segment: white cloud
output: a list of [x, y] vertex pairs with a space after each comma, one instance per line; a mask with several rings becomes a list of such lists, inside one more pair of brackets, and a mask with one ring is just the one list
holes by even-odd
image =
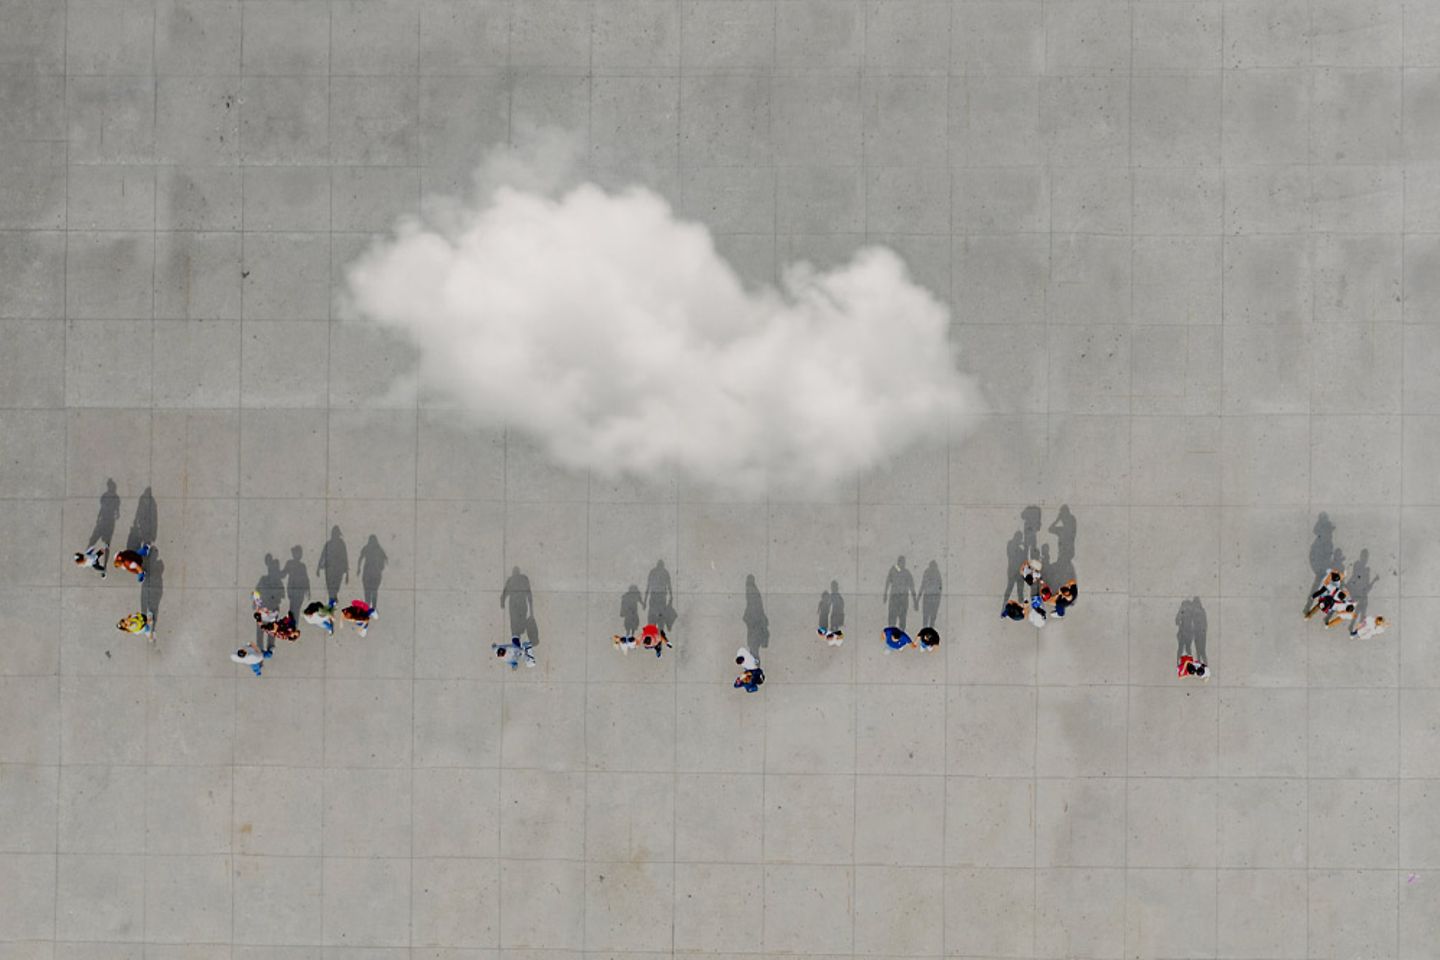
[[956, 371], [947, 308], [911, 279], [898, 255], [882, 247], [863, 248], [846, 264], [823, 272], [800, 262], [785, 269], [780, 289], [747, 290], [715, 248], [706, 227], [679, 219], [661, 197], [639, 186], [612, 193], [571, 176], [566, 137], [547, 133], [523, 154], [492, 158], [477, 176], [476, 199], [434, 206], [422, 220], [409, 220], [350, 266], [348, 296], [358, 315], [405, 334], [417, 346], [421, 388], [448, 398], [477, 420], [525, 431], [559, 463], [605, 475], [651, 476], [670, 471], [724, 489], [752, 495], [765, 489], [812, 490], [831, 487], [927, 438], [942, 438], [979, 406], [969, 380]]

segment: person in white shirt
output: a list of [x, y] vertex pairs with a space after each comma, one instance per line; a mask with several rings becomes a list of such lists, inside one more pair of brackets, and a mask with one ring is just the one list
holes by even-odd
[[1388, 622], [1384, 616], [1377, 616], [1363, 618], [1355, 623], [1350, 632], [1350, 636], [1355, 639], [1367, 640], [1377, 636], [1388, 629]]
[[526, 668], [532, 668], [536, 666], [536, 659], [533, 653], [532, 644], [518, 636], [513, 636], [509, 644], [491, 644], [497, 658], [505, 661], [513, 671], [523, 659]]
[[106, 578], [106, 546], [92, 546], [82, 553], [74, 554], [73, 561], [76, 566], [87, 567], [99, 571], [101, 578]]
[[1341, 604], [1337, 602], [1331, 609], [1328, 616], [1323, 625], [1328, 628], [1342, 621], [1354, 621], [1356, 617], [1356, 605], [1352, 602]]
[[759, 660], [746, 647], [742, 647], [737, 650], [735, 661], [742, 671], [753, 670], [759, 666]]
[[261, 676], [264, 662], [273, 656], [273, 650], [262, 649], [259, 645], [253, 643], [238, 649], [229, 657], [234, 661], [248, 666], [257, 678]]

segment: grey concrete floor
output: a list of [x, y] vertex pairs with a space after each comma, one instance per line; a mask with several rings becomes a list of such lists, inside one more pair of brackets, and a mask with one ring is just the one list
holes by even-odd
[[[0, 745], [0, 960], [526, 958], [690, 956], [1424, 958], [1440, 957], [1440, 374], [1440, 5], [1426, 0], [398, 0], [0, 0]], [[520, 436], [468, 430], [442, 409], [390, 406], [383, 386], [411, 362], [404, 347], [332, 316], [333, 275], [395, 215], [462, 184], [476, 162], [528, 118], [578, 130], [600, 183], [646, 182], [702, 223], [752, 282], [799, 256], [832, 264], [868, 240], [891, 244], [955, 312], [954, 333], [995, 410], [963, 444], [922, 450], [828, 502], [720, 502], [681, 482], [609, 483], [549, 467]], [[353, 565], [372, 534], [387, 557], [370, 638], [308, 634], [255, 678], [225, 657], [245, 637], [251, 587], [292, 552], [318, 593], [316, 560], [337, 525]], [[1042, 507], [1041, 544], [1062, 503], [1074, 513], [1081, 604], [1041, 634], [995, 617], [1026, 505]], [[158, 528], [160, 638], [153, 648], [112, 628], [139, 601], [133, 580], [92, 578], [65, 561], [86, 542], [108, 477], [121, 497], [117, 541], [149, 488]], [[1300, 619], [1320, 512], [1337, 547], [1376, 577], [1368, 604], [1397, 626], [1366, 644]], [[880, 656], [884, 572], [898, 553], [943, 571], [942, 655]], [[661, 661], [612, 651], [621, 593], [660, 559], [674, 575], [677, 648]], [[509, 673], [485, 646], [508, 632], [498, 593], [515, 565], [533, 583], [540, 667]], [[753, 697], [729, 689], [750, 573], [769, 614], [766, 688]], [[1174, 678], [1177, 613], [1198, 596], [1214, 680], [1185, 686]], [[813, 638], [815, 604], [832, 578], [847, 598], [847, 644], [833, 650]]]

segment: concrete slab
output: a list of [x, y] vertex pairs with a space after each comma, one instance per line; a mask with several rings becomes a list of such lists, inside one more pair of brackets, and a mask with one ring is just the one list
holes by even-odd
[[[918, 0], [0, 0], [0, 540], [0, 607], [16, 639], [0, 662], [0, 956], [31, 960], [420, 958], [609, 956], [1422, 957], [1433, 953], [1440, 877], [1440, 669], [1433, 658], [1440, 510], [1436, 308], [1440, 306], [1440, 13], [1399, 0], [1275, 0], [1271, 3]], [[671, 474], [616, 480], [559, 467], [531, 440], [390, 387], [416, 360], [407, 343], [343, 318], [334, 294], [352, 257], [425, 198], [463, 192], [485, 150], [511, 141], [519, 120], [571, 127], [598, 183], [645, 183], [702, 224], [748, 283], [770, 281], [792, 259], [838, 264], [867, 242], [888, 243], [954, 313], [953, 336], [990, 409], [963, 443], [922, 445], [824, 499], [717, 496]], [[252, 587], [283, 604], [368, 596], [382, 613], [373, 630], [283, 643], [258, 681], [225, 658], [249, 639]], [[1032, 504], [1042, 510], [1036, 543], [1085, 590], [1073, 613], [1037, 633], [997, 617]], [[886, 572], [902, 553], [918, 581], [933, 559], [941, 595], [906, 624], [933, 616], [945, 639], [938, 655], [881, 652]], [[1362, 642], [1297, 615], [1337, 548], [1387, 634]], [[674, 647], [662, 658], [612, 649], [629, 585], [645, 591], [659, 559], [670, 579]], [[146, 585], [72, 568], [71, 551], [153, 535], [159, 548]], [[488, 650], [534, 617], [538, 667], [510, 672]], [[770, 679], [755, 697], [731, 689], [733, 650], [749, 639]], [[832, 580], [845, 600], [845, 644], [828, 647], [812, 631]], [[113, 630], [141, 602], [159, 611], [156, 645]], [[1215, 674], [1188, 687], [1172, 678], [1177, 648], [1199, 650]], [[532, 594], [513, 614], [500, 594], [518, 567]], [[1079, 531], [1067, 556], [1050, 526], [1064, 504]], [[109, 479], [120, 511], [94, 519]]]

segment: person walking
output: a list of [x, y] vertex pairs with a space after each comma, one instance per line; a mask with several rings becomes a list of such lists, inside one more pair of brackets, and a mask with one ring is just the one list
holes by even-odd
[[1366, 640], [1374, 638], [1387, 630], [1389, 625], [1387, 619], [1383, 616], [1376, 616], [1372, 617], [1366, 617], [1355, 622], [1350, 632], [1350, 636], [1355, 639]]
[[612, 642], [615, 648], [627, 655], [632, 650], [637, 646], [636, 639], [631, 633], [626, 635], [612, 635]]
[[152, 544], [148, 542], [142, 542], [137, 550], [124, 549], [115, 554], [112, 561], [114, 567], [137, 575], [137, 582], [145, 581], [144, 562], [151, 552]]
[[1317, 610], [1326, 609], [1333, 603], [1333, 599], [1341, 590], [1345, 575], [1342, 569], [1331, 568], [1325, 575], [1320, 585], [1310, 596], [1309, 602], [1303, 614], [1304, 619], [1309, 619]]
[[750, 670], [759, 667], [759, 661], [749, 649], [745, 647], [741, 647], [737, 651], [735, 662], [742, 670]]
[[938, 648], [940, 641], [940, 637], [937, 631], [933, 627], [927, 626], [921, 629], [917, 635], [918, 647], [922, 652], [931, 652]]
[[888, 654], [894, 651], [903, 649], [910, 646], [915, 645], [915, 641], [902, 629], [892, 626], [886, 626], [883, 631], [883, 635], [886, 647], [883, 653]]
[[107, 572], [106, 565], [106, 557], [107, 549], [103, 546], [90, 546], [82, 553], [74, 553], [72, 562], [78, 567], [88, 567], [99, 572], [102, 579], [106, 577]]
[[356, 599], [340, 611], [342, 619], [354, 625], [357, 633], [363, 637], [367, 635], [369, 626], [378, 616], [378, 612], [362, 599]]
[[123, 632], [146, 636], [151, 643], [155, 643], [154, 626], [154, 617], [143, 611], [138, 611], [122, 618], [117, 624], [117, 629]]
[[1062, 585], [1056, 595], [1053, 603], [1055, 615], [1059, 617], [1065, 616], [1067, 609], [1074, 604], [1078, 596], [1078, 587], [1075, 580], [1071, 580]]
[[1002, 619], [1008, 619], [1014, 621], [1022, 621], [1026, 619], [1026, 605], [1016, 600], [1007, 600], [1002, 610], [1000, 615]]
[[1037, 584], [1041, 582], [1042, 563], [1038, 560], [1027, 558], [1019, 567], [1020, 578], [1031, 590], [1032, 597], [1035, 592]]
[[238, 649], [229, 656], [232, 661], [249, 666], [255, 677], [261, 677], [264, 662], [273, 656], [273, 647], [266, 649], [253, 642]]
[[533, 654], [533, 647], [531, 643], [517, 635], [512, 637], [508, 644], [492, 644], [496, 657], [505, 661], [513, 671], [518, 667], [522, 659], [528, 669], [536, 666], [536, 659]]
[[1339, 603], [1338, 601], [1332, 605], [1324, 625], [1327, 629], [1343, 621], [1354, 621], [1356, 617], [1356, 605], [1352, 602]]
[[337, 602], [335, 598], [330, 598], [328, 604], [323, 604], [318, 601], [313, 601], [304, 607], [303, 616], [306, 621], [312, 624], [320, 626], [331, 636], [334, 632], [334, 616]]
[[1029, 622], [1037, 628], [1043, 628], [1046, 624], [1048, 616], [1044, 603], [1041, 597], [1037, 595], [1031, 598], [1028, 605], [1029, 609], [1027, 615]]
[[664, 630], [658, 624], [647, 624], [642, 629], [640, 636], [640, 644], [644, 649], [653, 650], [657, 659], [661, 657], [664, 648], [672, 647]]
[[735, 680], [733, 686], [743, 690], [748, 693], [755, 693], [765, 681], [765, 676], [762, 668], [757, 667], [743, 671]]

